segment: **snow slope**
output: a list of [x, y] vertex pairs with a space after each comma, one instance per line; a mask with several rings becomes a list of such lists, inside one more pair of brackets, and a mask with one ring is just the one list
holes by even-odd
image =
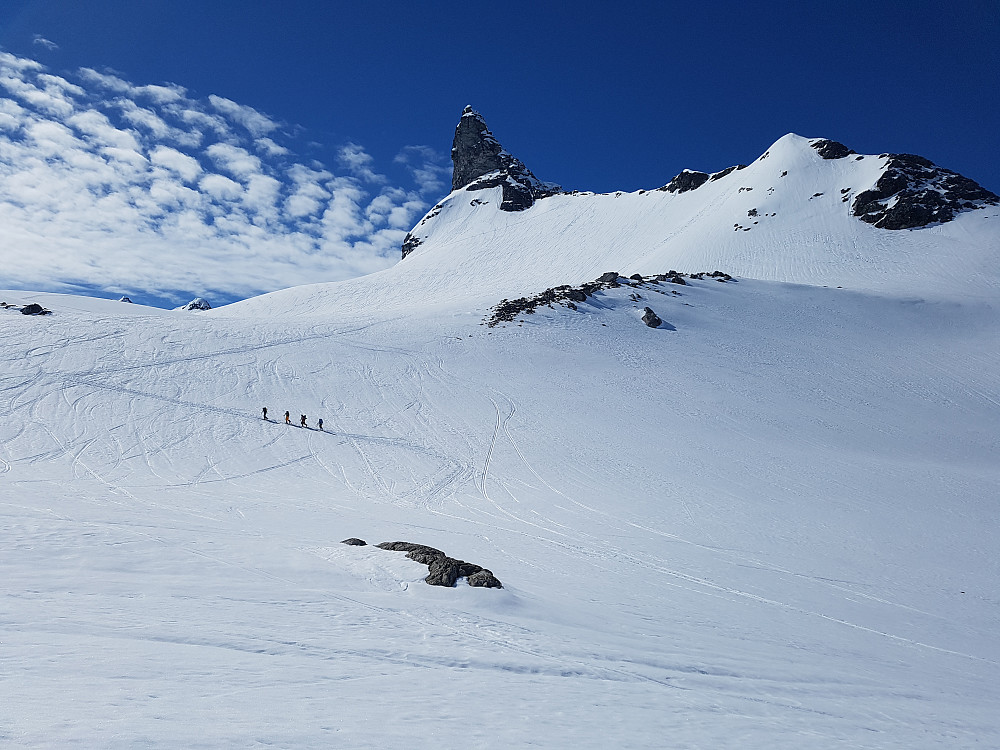
[[[0, 308], [0, 743], [10, 747], [282, 747], [979, 748], [1000, 746], [1000, 564], [995, 555], [1000, 374], [996, 272], [987, 262], [996, 215], [976, 210], [940, 227], [891, 233], [800, 203], [763, 200], [783, 147], [804, 160], [809, 153], [788, 136], [753, 165], [687, 194], [555, 195], [520, 213], [497, 212], [490, 191], [455, 191], [424, 226], [426, 240], [396, 268], [349, 282], [289, 289], [213, 311], [181, 312], [51, 294], [0, 293], [7, 303], [39, 302], [54, 314], [36, 318]], [[545, 308], [503, 328], [482, 325], [490, 304], [560, 283], [579, 283], [608, 270], [661, 272], [722, 269], [742, 278], [607, 289], [574, 309]], [[422, 582], [427, 569], [398, 553], [340, 544], [347, 537], [428, 544], [493, 570], [504, 589], [436, 588]], [[784, 156], [782, 169], [813, 193], [847, 178]], [[700, 218], [701, 212], [742, 211], [778, 214], [745, 232]], [[670, 325], [651, 330], [638, 320], [647, 305]], [[309, 417], [310, 430], [279, 423], [284, 410]]]

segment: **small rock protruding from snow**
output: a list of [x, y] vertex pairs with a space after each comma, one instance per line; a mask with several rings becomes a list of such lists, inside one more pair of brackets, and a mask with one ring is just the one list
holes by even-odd
[[208, 301], [201, 297], [197, 297], [185, 305], [176, 309], [180, 310], [195, 311], [203, 311], [212, 309]]
[[650, 307], [645, 307], [643, 316], [642, 317], [642, 321], [649, 327], [654, 328], [658, 328], [663, 322]]
[[340, 543], [352, 546], [367, 546], [367, 543], [365, 541], [358, 538], [347, 538]]
[[132, 304], [132, 300], [127, 296], [122, 296], [118, 301], [123, 303], [127, 303]]

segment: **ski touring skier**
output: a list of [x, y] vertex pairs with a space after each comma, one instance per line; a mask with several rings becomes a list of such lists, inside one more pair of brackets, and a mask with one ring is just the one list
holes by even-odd
[[300, 426], [304, 428], [308, 427], [307, 426], [306, 421], [306, 414], [305, 416], [304, 414], [300, 416]]
[[285, 423], [290, 425], [291, 424], [290, 417], [290, 412], [286, 410], [285, 414], [284, 412]]
[[262, 417], [266, 422], [268, 419], [267, 414], [268, 410], [266, 406], [262, 408]]
[[323, 420], [321, 417], [318, 421], [318, 429], [321, 431], [323, 431]]

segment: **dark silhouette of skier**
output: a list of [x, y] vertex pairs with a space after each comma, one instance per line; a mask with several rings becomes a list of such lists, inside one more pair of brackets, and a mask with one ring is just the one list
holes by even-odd
[[305, 416], [304, 414], [300, 416], [300, 426], [304, 428], [307, 427], [306, 420], [306, 414]]
[[323, 421], [321, 417], [318, 421], [318, 429], [321, 431], [323, 431]]
[[289, 411], [286, 410], [285, 414], [284, 412], [285, 423], [290, 425], [291, 424]]
[[262, 417], [266, 422], [268, 419], [267, 414], [268, 410], [266, 406], [262, 408]]

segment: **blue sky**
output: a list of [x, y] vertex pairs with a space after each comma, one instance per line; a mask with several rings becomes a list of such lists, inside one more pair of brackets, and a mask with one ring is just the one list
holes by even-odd
[[[122, 276], [118, 285], [96, 281], [95, 266], [113, 276], [125, 268], [126, 249], [63, 263], [64, 256], [79, 253], [84, 240], [46, 237], [59, 259], [45, 278], [39, 269], [0, 279], [0, 287], [90, 289], [109, 296], [120, 289], [161, 305], [203, 293], [221, 302], [305, 281], [330, 280], [375, 270], [395, 261], [399, 235], [447, 190], [447, 156], [454, 127], [467, 102], [483, 113], [498, 139], [541, 178], [586, 191], [631, 190], [661, 186], [683, 167], [709, 171], [752, 160], [786, 132], [837, 139], [862, 153], [917, 152], [1000, 193], [1000, 158], [997, 147], [1000, 16], [995, 0], [942, 5], [938, 2], [600, 3], [384, 3], [113, 0], [7, 0], [0, 8], [0, 49], [15, 59], [38, 63], [31, 86], [43, 92], [54, 77], [73, 108], [14, 113], [12, 158], [24, 159], [39, 142], [25, 140], [24, 116], [53, 116], [76, 135], [71, 147], [107, 161], [116, 158], [85, 114], [98, 111], [144, 160], [142, 184], [168, 189], [164, 174], [178, 178], [169, 190], [195, 189], [204, 199], [189, 215], [211, 225], [198, 235], [215, 271], [180, 270], [195, 261], [167, 250], [183, 238], [180, 227], [154, 243], [159, 224], [146, 213], [131, 216], [139, 265], [155, 264], [168, 253], [174, 269]], [[245, 226], [227, 227], [208, 217], [237, 200], [235, 187], [223, 180], [238, 182]], [[41, 163], [34, 183], [73, 177]], [[111, 192], [132, 179], [119, 168], [114, 179], [98, 178]], [[142, 123], [143, 112], [157, 112], [174, 130]], [[339, 203], [341, 223], [330, 224], [332, 203]], [[167, 90], [183, 93], [172, 105], [162, 96]], [[220, 117], [227, 125], [206, 129], [209, 117]], [[47, 130], [47, 149], [63, 142]], [[312, 213], [302, 186], [315, 193]], [[281, 249], [291, 237], [299, 252]], [[243, 239], [226, 246], [224, 233]], [[232, 272], [234, 254], [245, 271]]]

